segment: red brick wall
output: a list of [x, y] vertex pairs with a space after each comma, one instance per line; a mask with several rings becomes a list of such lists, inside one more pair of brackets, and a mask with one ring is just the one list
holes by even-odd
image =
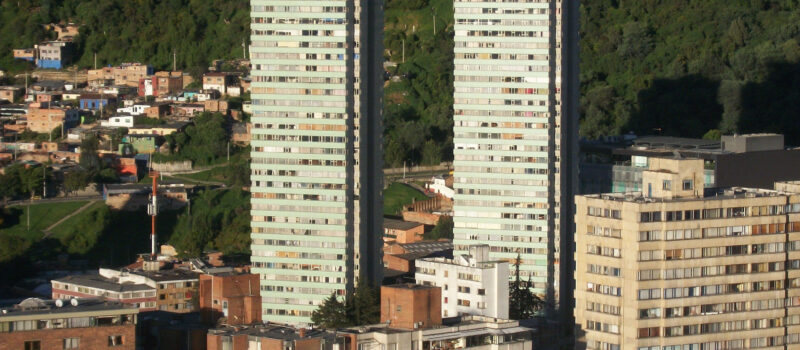
[[[135, 325], [126, 325], [124, 326], [109, 326], [86, 328], [56, 329], [31, 331], [23, 331], [7, 333], [0, 333], [0, 350], [15, 350], [24, 349], [24, 341], [37, 340], [41, 341], [41, 350], [63, 350], [63, 338], [79, 338], [79, 349], [103, 349], [126, 350], [134, 350], [136, 345], [135, 330]], [[108, 337], [112, 335], [123, 335], [123, 345], [114, 347], [108, 347]]]
[[384, 254], [383, 259], [385, 267], [390, 269], [407, 272], [411, 272], [412, 265], [408, 260], [397, 257], [393, 255]]
[[414, 323], [422, 322], [422, 327], [429, 327], [441, 324], [441, 289], [437, 288], [424, 288], [420, 289], [396, 288], [389, 286], [383, 286], [381, 289], [381, 324], [390, 321], [390, 327], [409, 329], [414, 329]]
[[440, 215], [422, 212], [403, 211], [402, 216], [404, 221], [408, 221], [422, 223], [428, 225], [435, 225], [439, 222]]
[[[228, 325], [247, 324], [261, 322], [261, 302], [259, 288], [260, 284], [258, 275], [252, 274], [237, 275], [217, 277], [208, 275], [201, 275], [199, 287], [199, 305], [203, 315], [204, 322], [209, 323], [215, 322], [217, 318], [222, 317], [222, 301], [228, 301]], [[218, 301], [217, 305], [213, 304], [212, 296]]]

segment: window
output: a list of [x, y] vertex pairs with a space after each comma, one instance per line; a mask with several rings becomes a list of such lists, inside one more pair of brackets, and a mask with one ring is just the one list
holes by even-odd
[[639, 328], [638, 331], [638, 338], [642, 338], [659, 337], [660, 335], [660, 328], [658, 327], [651, 327], [649, 328]]
[[682, 185], [683, 185], [682, 187], [684, 191], [691, 190], [693, 189], [693, 180], [683, 180]]
[[63, 341], [63, 349], [75, 349], [79, 348], [79, 338], [64, 338]]
[[671, 190], [671, 181], [669, 180], [664, 180], [662, 184], [662, 189], [665, 190]]
[[41, 350], [41, 342], [38, 340], [34, 341], [25, 341], [24, 345], [24, 349], [27, 350]]
[[118, 346], [123, 345], [124, 341], [124, 339], [122, 335], [113, 335], [108, 337], [108, 346]]

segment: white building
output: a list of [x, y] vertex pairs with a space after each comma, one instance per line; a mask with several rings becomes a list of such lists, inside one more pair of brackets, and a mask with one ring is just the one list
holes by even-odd
[[134, 116], [138, 116], [144, 114], [145, 114], [145, 110], [150, 107], [152, 106], [148, 104], [134, 104], [129, 106], [118, 108], [117, 109], [117, 113], [122, 113], [129, 114]]
[[489, 261], [489, 245], [476, 245], [469, 248], [470, 255], [458, 255], [454, 259], [438, 258], [419, 259], [415, 263], [416, 268], [415, 277], [417, 284], [439, 286], [442, 290], [442, 317], [449, 317], [468, 315], [475, 315], [507, 319], [509, 311], [509, 263], [505, 261]]
[[130, 115], [120, 115], [111, 117], [107, 120], [101, 121], [101, 126], [106, 127], [121, 127], [130, 128], [134, 126], [134, 116]]
[[427, 185], [427, 189], [435, 193], [440, 194], [445, 197], [452, 199], [454, 195], [454, 190], [446, 185], [446, 178], [442, 176], [434, 176], [431, 183]]

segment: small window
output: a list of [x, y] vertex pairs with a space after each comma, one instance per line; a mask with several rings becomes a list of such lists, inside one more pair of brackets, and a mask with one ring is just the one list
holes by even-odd
[[108, 346], [118, 346], [123, 345], [123, 343], [124, 339], [122, 335], [113, 335], [108, 337]]
[[25, 341], [24, 345], [24, 349], [27, 350], [41, 350], [41, 342], [38, 340], [34, 341]]
[[693, 190], [693, 180], [683, 180], [683, 190]]
[[79, 347], [79, 338], [64, 338], [63, 341], [63, 349], [78, 349]]
[[671, 190], [671, 181], [669, 180], [664, 180], [663, 182], [662, 189], [665, 190]]

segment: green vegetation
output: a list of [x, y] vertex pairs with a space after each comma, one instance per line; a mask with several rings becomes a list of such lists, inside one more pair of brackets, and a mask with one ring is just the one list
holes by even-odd
[[184, 132], [167, 135], [166, 139], [171, 151], [171, 155], [154, 154], [153, 161], [158, 162], [164, 161], [191, 160], [194, 165], [208, 165], [220, 160], [227, 155], [229, 135], [226, 126], [227, 122], [225, 116], [219, 113], [212, 113], [204, 112], [194, 118], [194, 125], [188, 126]]
[[77, 64], [82, 67], [93, 67], [96, 52], [99, 66], [135, 61], [146, 62], [159, 69], [172, 68], [173, 53], [177, 54], [178, 69], [186, 69], [196, 75], [207, 67], [212, 59], [242, 57], [242, 41], [249, 39], [249, 0], [171, 0], [167, 1], [89, 0], [28, 0], [24, 1], [0, 1], [0, 69], [16, 71], [30, 67], [29, 63], [12, 60], [12, 48], [32, 47], [47, 38], [54, 38], [54, 34], [45, 32], [42, 24], [73, 21], [80, 25], [80, 35], [76, 38], [77, 52]]
[[4, 174], [0, 175], [0, 196], [5, 200], [20, 198], [29, 198], [36, 195], [42, 195], [45, 181], [52, 184], [52, 173], [51, 169], [41, 166], [28, 166], [21, 163], [17, 163], [6, 168]]
[[96, 202], [83, 212], [66, 220], [53, 229], [53, 237], [59, 240], [62, 246], [66, 247], [66, 252], [70, 254], [81, 255], [88, 253], [96, 245], [99, 238], [103, 231], [109, 226], [111, 219], [111, 212], [104, 202]]
[[411, 204], [416, 201], [429, 199], [429, 198], [419, 191], [407, 185], [400, 183], [392, 183], [383, 191], [383, 206], [385, 215], [398, 215], [402, 210], [403, 205]]
[[520, 267], [521, 259], [519, 254], [514, 262], [515, 272], [515, 280], [510, 284], [509, 293], [509, 318], [516, 320], [526, 320], [532, 318], [536, 313], [544, 308], [545, 302], [533, 293], [529, 288], [532, 284], [530, 280], [526, 283], [521, 281], [520, 276]]
[[380, 291], [372, 285], [370, 281], [362, 277], [353, 294], [346, 297], [345, 302], [341, 302], [334, 293], [316, 310], [312, 314], [312, 322], [317, 326], [324, 328], [338, 328], [374, 324], [380, 322]]
[[[795, 103], [800, 97], [800, 86], [796, 83], [800, 77], [800, 14], [798, 1], [763, 0], [759, 1], [720, 0], [616, 1], [591, 0], [582, 2], [581, 27], [582, 136], [592, 138], [632, 131], [638, 134], [659, 134], [701, 138], [711, 130], [719, 130], [722, 134], [769, 131], [785, 133], [789, 144], [800, 144], [800, 107]], [[712, 132], [708, 137], [715, 137], [720, 133]]]
[[180, 215], [172, 236], [169, 242], [174, 246], [181, 255], [188, 257], [199, 257], [204, 250], [211, 249], [221, 250], [224, 254], [250, 254], [250, 212], [249, 193], [237, 188], [229, 190], [220, 189], [212, 190], [205, 190], [191, 201], [191, 210]]
[[31, 217], [29, 230], [27, 226], [28, 205], [19, 205], [11, 206], [6, 208], [3, 216], [3, 224], [0, 228], [0, 236], [16, 236], [31, 240], [37, 240], [44, 236], [43, 230], [64, 217], [74, 212], [88, 202], [83, 201], [77, 202], [47, 203], [34, 204], [30, 206], [30, 211]]
[[[388, 58], [391, 62], [397, 63], [397, 67], [388, 69], [395, 79], [387, 83], [384, 90], [385, 162], [387, 167], [401, 167], [406, 160], [411, 164], [433, 165], [452, 158], [453, 96], [453, 41], [452, 37], [453, 11], [451, 0], [388, 0], [385, 4], [385, 22], [384, 45], [390, 54]], [[434, 35], [434, 15], [436, 26]]]
[[454, 228], [453, 218], [449, 216], [442, 216], [432, 230], [424, 234], [423, 237], [426, 240], [453, 239], [453, 226]]

